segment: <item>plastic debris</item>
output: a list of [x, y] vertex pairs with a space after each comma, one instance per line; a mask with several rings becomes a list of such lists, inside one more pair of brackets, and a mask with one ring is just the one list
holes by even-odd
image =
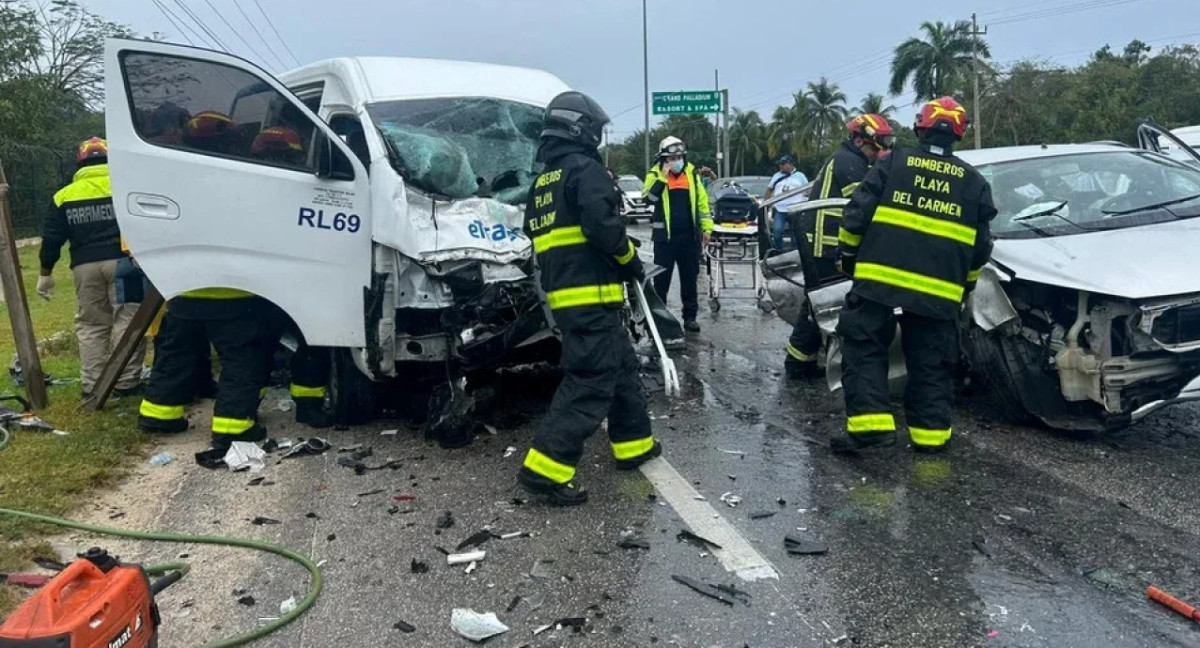
[[637, 536], [628, 536], [620, 539], [617, 544], [619, 548], [628, 549], [641, 549], [650, 550], [650, 543], [645, 539]]
[[427, 564], [414, 558], [411, 562], [411, 573], [418, 574], [427, 573], [429, 569]]
[[513, 597], [506, 609], [506, 612], [511, 612], [518, 606], [522, 599], [523, 598], [519, 595]]
[[394, 497], [394, 501], [401, 502], [409, 502], [416, 501], [417, 497], [413, 495], [402, 494]]
[[706, 501], [706, 500], [705, 496], [698, 494], [694, 496], [694, 500], [699, 501]]
[[460, 543], [456, 548], [457, 551], [461, 551], [468, 548], [482, 545], [488, 541], [495, 537], [489, 530], [482, 530], [472, 535]]
[[472, 561], [465, 569], [464, 573], [470, 574], [477, 569], [478, 563], [477, 561]]
[[357, 494], [357, 497], [367, 497], [373, 495], [380, 494], [386, 492], [385, 489], [377, 489]]
[[1148, 597], [1195, 622], [1200, 623], [1200, 611], [1196, 608], [1168, 593], [1154, 586], [1147, 586], [1146, 593]]
[[776, 500], [777, 504], [782, 507], [786, 506], [787, 502], [784, 498], [781, 497]]
[[248, 470], [255, 472], [265, 469], [266, 453], [254, 443], [248, 442], [234, 441], [224, 456], [224, 462], [231, 471], [236, 472], [243, 470]]
[[277, 520], [260, 516], [253, 518], [251, 524], [259, 526], [264, 525], [276, 525], [282, 523], [278, 520]]
[[494, 636], [508, 632], [509, 628], [500, 621], [494, 612], [490, 612], [485, 614], [479, 613], [472, 609], [456, 608], [452, 610], [451, 621], [451, 626], [454, 631], [466, 638], [476, 642], [480, 642]]
[[277, 409], [282, 412], [288, 412], [292, 411], [295, 406], [295, 402], [292, 399], [289, 398], [285, 399], [281, 399], [276, 405]]
[[734, 599], [715, 587], [684, 576], [672, 575], [673, 580], [686, 586], [703, 595], [714, 599], [731, 606], [734, 605]]
[[298, 603], [295, 597], [293, 596], [287, 599], [280, 604], [280, 615], [286, 615], [294, 611], [298, 607]]
[[736, 507], [743, 499], [739, 496], [735, 495], [731, 492], [727, 492], [722, 494], [719, 500], [725, 503], [730, 507]]
[[546, 624], [534, 629], [532, 633], [535, 637], [551, 629], [554, 626], [551, 624]]
[[785, 548], [788, 554], [793, 555], [818, 555], [828, 553], [828, 546], [824, 543], [797, 538], [788, 534], [785, 538]]
[[451, 511], [446, 511], [436, 520], [436, 527], [439, 529], [447, 529], [453, 527], [455, 523], [453, 515]]
[[500, 535], [498, 539], [505, 540], [526, 537], [530, 537], [529, 532], [520, 531], [516, 532], [513, 532]]
[[723, 449], [718, 448], [719, 451], [726, 454], [743, 456], [746, 454], [744, 451]]
[[381, 431], [380, 436], [395, 436], [399, 433], [397, 429], [390, 429]]
[[550, 567], [555, 562], [552, 560], [548, 560], [538, 559], [530, 570], [529, 575], [534, 578], [545, 579], [551, 579], [556, 576]]
[[318, 437], [314, 437], [290, 447], [282, 456], [283, 459], [300, 456], [309, 456], [322, 454], [329, 450], [331, 446], [327, 440]]
[[170, 453], [164, 452], [152, 456], [149, 460], [149, 464], [156, 466], [163, 466], [171, 463], [174, 459], [174, 456]]
[[762, 510], [751, 514], [749, 517], [752, 520], [764, 519], [772, 517], [776, 515], [777, 511]]
[[503, 455], [504, 459], [510, 457], [519, 450], [514, 446], [510, 446], [506, 448], [506, 449]]
[[238, 603], [244, 606], [250, 607], [255, 605], [256, 601], [254, 597], [250, 595], [241, 595], [237, 600]]
[[988, 638], [991, 639], [997, 638], [999, 636], [999, 632], [996, 630], [991, 630], [987, 635]]
[[484, 560], [486, 552], [482, 550], [478, 551], [456, 554], [447, 554], [447, 564], [451, 566], [461, 564], [467, 564], [472, 562]]
[[989, 546], [985, 538], [980, 537], [980, 538], [973, 539], [971, 543], [973, 547], [987, 558], [991, 558], [993, 555]]
[[415, 632], [416, 628], [412, 625], [402, 620], [398, 620], [393, 626], [393, 630], [394, 629], [398, 630], [404, 633], [411, 633]]
[[686, 541], [702, 549], [706, 549], [710, 547], [722, 550], [722, 546], [712, 541], [697, 535], [687, 530], [681, 530], [676, 537], [678, 541]]
[[202, 467], [209, 469], [218, 469], [225, 465], [224, 456], [226, 451], [219, 449], [209, 449], [194, 453], [195, 462]]

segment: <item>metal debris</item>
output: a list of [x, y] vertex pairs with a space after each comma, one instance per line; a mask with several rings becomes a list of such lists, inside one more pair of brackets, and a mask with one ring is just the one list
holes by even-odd
[[357, 494], [357, 497], [365, 497], [373, 495], [380, 494], [386, 492], [385, 489], [377, 489]]
[[480, 642], [497, 635], [507, 632], [509, 628], [498, 619], [495, 613], [490, 612], [485, 614], [478, 613], [472, 609], [455, 608], [452, 612], [451, 621], [451, 626], [453, 630], [462, 636], [476, 642]]
[[484, 560], [486, 553], [485, 551], [476, 551], [474, 552], [470, 552], [458, 554], [451, 554], [447, 555], [447, 564], [451, 566], [461, 564], [467, 564], [472, 562]]
[[411, 633], [415, 632], [416, 628], [412, 625], [402, 620], [399, 620], [393, 625], [393, 629], [399, 630], [404, 633]]
[[971, 543], [973, 547], [987, 558], [991, 558], [993, 555], [985, 538], [980, 537], [980, 538], [973, 539]]
[[722, 494], [719, 500], [725, 503], [730, 507], [735, 507], [742, 501], [741, 497], [736, 495], [731, 492], [727, 492]]
[[500, 535], [498, 539], [505, 540], [525, 537], [529, 537], [532, 535], [528, 532], [518, 531]]
[[715, 587], [684, 576], [672, 575], [672, 579], [688, 587], [701, 594], [714, 599], [731, 606], [735, 603], [734, 599], [722, 591]]
[[763, 510], [751, 514], [749, 517], [751, 520], [755, 520], [768, 518], [772, 517], [776, 515], [777, 511], [773, 511]]
[[687, 530], [681, 530], [676, 537], [678, 541], [686, 541], [702, 549], [706, 549], [710, 547], [722, 550], [722, 546], [712, 541], [697, 535]]
[[789, 535], [785, 536], [785, 548], [788, 554], [793, 555], [818, 555], [828, 553], [828, 546], [824, 543], [806, 540]]
[[258, 516], [251, 520], [251, 524], [256, 525], [273, 525], [282, 524], [279, 520]]
[[460, 543], [456, 548], [457, 551], [461, 551], [468, 548], [482, 545], [495, 537], [489, 530], [482, 530], [472, 535]]
[[635, 536], [622, 537], [617, 544], [619, 548], [628, 549], [641, 549], [650, 550], [650, 543], [644, 538]]

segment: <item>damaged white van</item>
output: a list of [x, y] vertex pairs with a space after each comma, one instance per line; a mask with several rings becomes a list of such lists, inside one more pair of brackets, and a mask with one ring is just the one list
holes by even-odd
[[[521, 230], [525, 195], [538, 170], [535, 155], [545, 104], [569, 86], [545, 71], [473, 63], [393, 58], [343, 58], [314, 63], [274, 78], [250, 62], [215, 51], [141, 41], [111, 40], [106, 43], [106, 119], [114, 201], [122, 233], [149, 278], [166, 299], [200, 287], [231, 287], [252, 292], [282, 307], [312, 346], [333, 348], [334, 366], [331, 395], [340, 420], [357, 423], [374, 413], [376, 384], [447, 383], [470, 372], [558, 357], [558, 343], [540, 300], [530, 265], [531, 243]], [[196, 131], [194, 116], [208, 112], [230, 124], [218, 134]]]

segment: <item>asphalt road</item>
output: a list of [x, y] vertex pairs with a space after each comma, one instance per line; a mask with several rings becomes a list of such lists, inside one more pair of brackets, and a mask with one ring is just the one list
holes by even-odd
[[[513, 482], [522, 454], [544, 411], [545, 380], [512, 378], [483, 417], [497, 427], [463, 450], [443, 450], [393, 421], [327, 435], [335, 447], [363, 443], [375, 448], [368, 465], [396, 459], [394, 468], [357, 474], [337, 463], [338, 453], [268, 462], [264, 484], [249, 486], [250, 475], [200, 469], [189, 458], [204, 445], [207, 413], [196, 410], [193, 431], [163, 444], [180, 459], [164, 467], [143, 466], [134, 479], [84, 513], [91, 519], [123, 526], [241, 535], [279, 542], [324, 561], [325, 590], [313, 611], [291, 627], [254, 645], [295, 648], [334, 646], [471, 646], [449, 628], [454, 607], [495, 613], [511, 630], [488, 641], [489, 646], [886, 647], [1108, 647], [1200, 646], [1200, 627], [1145, 599], [1148, 583], [1200, 603], [1200, 523], [1192, 496], [1200, 489], [1200, 409], [1183, 405], [1119, 434], [1084, 440], [1009, 424], [985, 393], [960, 400], [953, 452], [925, 459], [902, 445], [876, 456], [848, 459], [830, 456], [822, 443], [841, 430], [841, 402], [817, 383], [789, 382], [780, 373], [786, 324], [757, 310], [746, 292], [740, 300], [729, 293], [716, 317], [702, 307], [703, 332], [675, 357], [684, 380], [681, 400], [652, 394], [654, 428], [667, 452], [643, 474], [614, 471], [602, 436], [593, 437], [579, 476], [593, 497], [586, 507], [561, 511], [526, 498]], [[103, 541], [126, 557], [152, 563], [186, 554], [195, 571], [163, 595], [163, 648], [193, 646], [252, 627], [309, 586], [304, 572], [273, 557], [203, 546], [180, 547]], [[526, 532], [531, 536], [490, 541], [475, 571], [448, 565], [442, 553], [487, 526], [497, 533]], [[278, 437], [308, 436], [274, 405], [282, 395], [274, 391], [266, 400], [264, 421]], [[675, 575], [737, 588], [731, 605], [701, 595], [671, 579]], [[789, 556], [783, 545], [787, 533], [828, 546], [824, 555]], [[684, 528], [718, 541], [719, 551], [677, 540]], [[571, 616], [587, 619], [583, 630], [537, 628]], [[618, 547], [624, 532], [646, 539], [649, 550]], [[90, 540], [70, 535], [59, 540], [64, 551], [83, 549]], [[233, 590], [247, 590], [256, 604], [240, 605]], [[749, 271], [742, 268], [730, 281], [745, 285]], [[253, 525], [255, 516], [271, 517], [281, 524]], [[413, 573], [413, 560], [427, 563], [428, 572]], [[409, 634], [394, 627], [400, 620], [416, 628]], [[436, 527], [447, 510], [454, 526]]]

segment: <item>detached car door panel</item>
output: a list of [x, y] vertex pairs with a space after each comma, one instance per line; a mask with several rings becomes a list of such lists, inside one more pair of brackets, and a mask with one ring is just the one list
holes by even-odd
[[371, 252], [370, 195], [367, 172], [346, 145], [315, 114], [270, 75], [238, 57], [202, 49], [140, 41], [111, 40], [106, 43], [106, 120], [114, 201], [121, 230], [135, 258], [165, 298], [203, 287], [229, 287], [249, 291], [276, 303], [297, 322], [310, 345], [360, 347], [365, 344], [364, 291], [370, 284]]

